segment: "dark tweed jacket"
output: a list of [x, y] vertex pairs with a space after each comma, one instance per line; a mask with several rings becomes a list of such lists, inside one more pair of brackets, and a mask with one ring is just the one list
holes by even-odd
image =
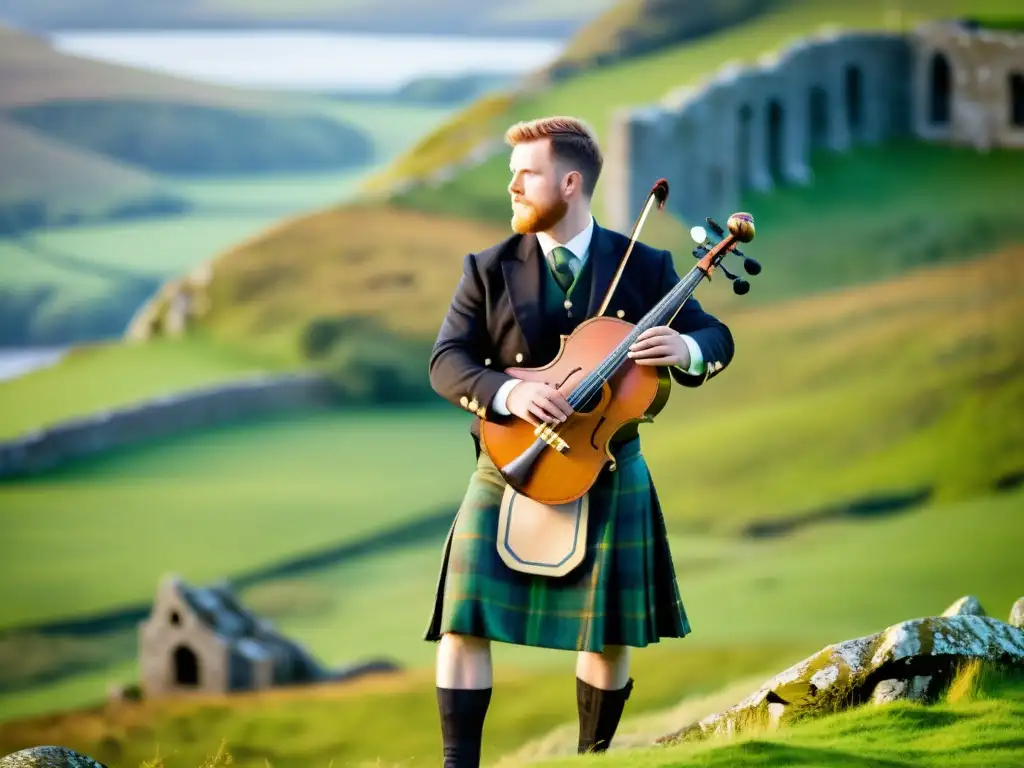
[[[503, 372], [508, 367], [537, 367], [547, 364], [558, 351], [558, 333], [542, 328], [541, 269], [547, 269], [537, 236], [517, 234], [479, 253], [466, 255], [461, 277], [434, 346], [428, 369], [433, 389], [445, 399], [476, 414], [470, 431], [478, 439], [480, 419], [516, 418], [501, 415], [491, 409], [492, 401], [500, 386], [512, 377]], [[636, 242], [606, 313], [635, 324], [679, 281], [670, 252]], [[713, 316], [703, 311], [695, 298], [689, 298], [671, 323], [672, 328], [693, 338], [700, 347], [705, 363], [704, 375], [692, 376], [677, 368], [669, 369], [676, 383], [696, 388], [730, 364], [735, 349], [729, 328]], [[585, 319], [596, 314], [629, 243], [628, 237], [595, 224], [589, 254], [592, 270], [591, 291]]]

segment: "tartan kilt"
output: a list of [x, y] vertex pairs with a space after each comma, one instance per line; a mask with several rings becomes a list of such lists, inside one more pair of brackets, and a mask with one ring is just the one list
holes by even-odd
[[590, 492], [586, 558], [574, 571], [560, 578], [526, 574], [511, 570], [502, 560], [496, 548], [499, 508], [506, 482], [483, 451], [443, 547], [433, 612], [424, 640], [437, 642], [444, 633], [464, 634], [512, 644], [576, 651], [601, 652], [605, 645], [647, 646], [664, 638], [682, 638], [691, 631], [680, 595], [659, 502], [637, 438], [616, 450], [617, 470], [603, 470]]

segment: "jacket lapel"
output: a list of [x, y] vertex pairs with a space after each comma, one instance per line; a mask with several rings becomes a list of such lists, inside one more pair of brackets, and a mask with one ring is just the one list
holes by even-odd
[[613, 252], [611, 241], [605, 230], [595, 222], [588, 259], [591, 267], [591, 292], [586, 317], [590, 318], [596, 315], [618, 268], [620, 255]]
[[513, 313], [532, 358], [539, 348], [538, 337], [541, 326], [540, 281], [543, 255], [536, 235], [529, 234], [522, 237], [516, 250], [503, 257], [502, 268]]

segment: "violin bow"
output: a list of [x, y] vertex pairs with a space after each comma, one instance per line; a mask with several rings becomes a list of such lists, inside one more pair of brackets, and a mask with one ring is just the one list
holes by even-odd
[[669, 193], [669, 186], [666, 178], [659, 178], [652, 187], [649, 193], [644, 207], [634, 225], [629, 243], [603, 301], [595, 316], [599, 316], [604, 314], [620, 279], [632, 250], [644, 223], [655, 202], [657, 202], [659, 210], [663, 210]]

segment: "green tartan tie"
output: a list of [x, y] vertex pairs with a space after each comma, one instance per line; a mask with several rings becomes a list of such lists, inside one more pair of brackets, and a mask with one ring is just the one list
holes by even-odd
[[567, 248], [560, 246], [553, 249], [552, 254], [553, 267], [552, 272], [555, 279], [562, 288], [563, 291], [567, 291], [574, 281], [574, 277], [570, 265], [571, 261], [575, 255]]

